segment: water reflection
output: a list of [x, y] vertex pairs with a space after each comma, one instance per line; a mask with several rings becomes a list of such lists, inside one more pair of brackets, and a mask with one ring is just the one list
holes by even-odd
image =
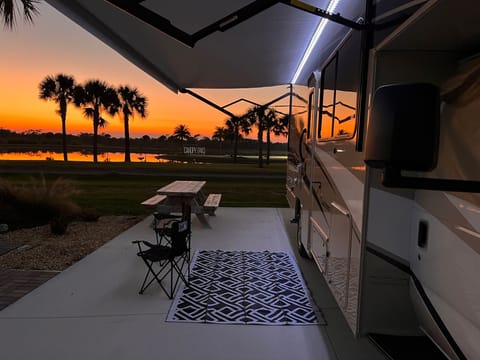
[[[53, 160], [63, 161], [63, 153], [44, 151], [38, 151], [34, 152], [12, 152], [0, 153], [0, 160], [36, 160], [55, 161]], [[143, 153], [131, 153], [131, 162], [170, 162], [171, 160], [164, 158], [165, 154]], [[104, 162], [124, 162], [124, 152], [106, 152], [98, 154], [99, 161]], [[78, 161], [93, 162], [93, 155], [90, 153], [78, 151], [80, 152], [68, 152], [68, 161]]]
[[[0, 160], [28, 160], [51, 161], [63, 161], [63, 153], [47, 151], [32, 151], [28, 152], [0, 152]], [[185, 162], [204, 163], [204, 157], [201, 156], [172, 160], [172, 156], [168, 156], [167, 154], [149, 153], [131, 153], [131, 162], [169, 163], [174, 162]], [[124, 152], [106, 152], [97, 154], [99, 162], [124, 162]], [[90, 152], [82, 151], [68, 153], [68, 161], [93, 162], [93, 156]], [[287, 156], [285, 155], [271, 155], [270, 159], [274, 161], [277, 160], [286, 160]], [[239, 158], [254, 160], [258, 159], [258, 156], [254, 155], [239, 155]], [[209, 155], [208, 158], [229, 159], [230, 155]]]

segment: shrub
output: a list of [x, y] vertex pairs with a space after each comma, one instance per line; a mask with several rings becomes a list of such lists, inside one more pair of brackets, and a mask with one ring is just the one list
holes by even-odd
[[29, 184], [14, 184], [11, 182], [0, 178], [0, 214], [2, 221], [8, 224], [11, 229], [25, 228], [48, 224], [54, 219], [57, 223], [59, 218], [62, 218], [61, 222], [67, 224], [74, 217], [79, 215], [81, 211], [79, 206], [72, 201], [71, 197], [78, 192], [72, 182], [63, 178], [58, 178], [49, 184], [43, 175], [37, 179], [32, 178]]

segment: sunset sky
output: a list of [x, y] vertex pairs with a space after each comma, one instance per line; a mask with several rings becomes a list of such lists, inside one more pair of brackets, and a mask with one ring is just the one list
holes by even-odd
[[[148, 115], [146, 119], [134, 118], [130, 123], [131, 137], [140, 137], [146, 134], [155, 137], [164, 134], [171, 135], [176, 124], [186, 124], [192, 133], [210, 137], [217, 126], [223, 126], [227, 116], [187, 94], [175, 94], [112, 50], [67, 18], [48, 5], [41, 2], [38, 6], [40, 13], [34, 20], [34, 24], [24, 24], [20, 18], [15, 30], [9, 31], [4, 29], [0, 29], [0, 47], [2, 51], [0, 58], [0, 128], [8, 129], [18, 132], [32, 129], [44, 132], [61, 132], [61, 120], [55, 112], [57, 107], [55, 103], [38, 99], [38, 85], [46, 76], [61, 73], [71, 75], [80, 83], [93, 79], [100, 79], [114, 86], [127, 85], [138, 88], [149, 100]], [[221, 106], [243, 97], [259, 103], [265, 103], [288, 91], [286, 85], [281, 87], [240, 90], [194, 90]], [[91, 120], [85, 119], [79, 110], [70, 104], [67, 116], [67, 133], [93, 133]], [[124, 132], [120, 117], [108, 118], [109, 125], [100, 131], [120, 138]], [[247, 109], [246, 105], [228, 109], [239, 115]]]

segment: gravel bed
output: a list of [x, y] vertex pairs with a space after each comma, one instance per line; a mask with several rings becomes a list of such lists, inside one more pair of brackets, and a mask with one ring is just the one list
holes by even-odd
[[0, 235], [0, 242], [16, 245], [16, 249], [10, 251], [0, 257], [0, 270], [11, 269], [38, 270], [50, 270], [61, 271], [68, 267], [143, 219], [139, 216], [101, 216], [98, 221], [90, 222], [81, 221], [69, 223], [66, 234], [53, 236], [48, 225], [27, 229], [16, 230]]

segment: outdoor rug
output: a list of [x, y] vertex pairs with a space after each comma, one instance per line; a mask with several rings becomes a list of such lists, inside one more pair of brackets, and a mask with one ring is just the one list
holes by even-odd
[[167, 321], [184, 322], [240, 324], [276, 325], [291, 325], [326, 324], [320, 310], [314, 311], [307, 294], [307, 290], [295, 261], [288, 253], [280, 252], [226, 251], [216, 250], [214, 251], [197, 251], [193, 259], [190, 278], [190, 287], [182, 286], [177, 294], [167, 317]]

